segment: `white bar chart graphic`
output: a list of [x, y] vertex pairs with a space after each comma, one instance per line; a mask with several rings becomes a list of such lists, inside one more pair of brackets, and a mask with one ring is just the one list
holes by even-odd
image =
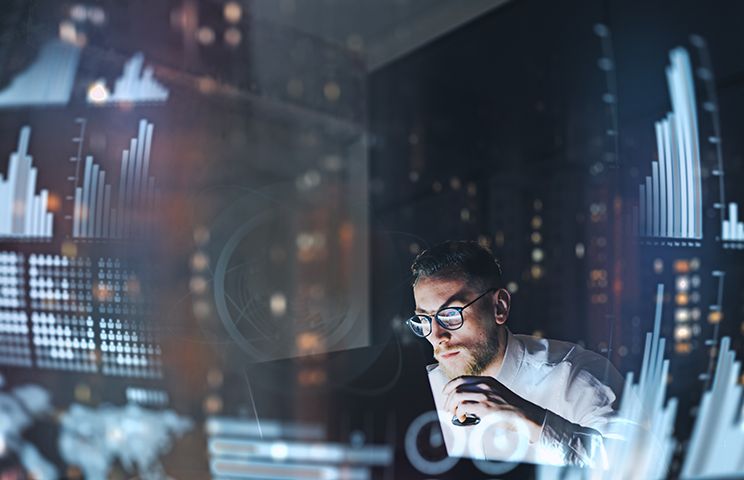
[[29, 239], [48, 239], [52, 237], [53, 229], [53, 213], [48, 211], [49, 192], [43, 189], [36, 195], [37, 169], [32, 166], [32, 157], [28, 152], [31, 128], [25, 125], [21, 128], [17, 148], [10, 156], [7, 174], [5, 178], [0, 173], [0, 238]]
[[670, 65], [665, 69], [673, 110], [655, 124], [658, 160], [651, 163], [651, 175], [645, 178], [645, 183], [639, 186], [639, 232], [642, 237], [699, 240], [703, 238], [702, 191], [702, 181], [696, 103], [691, 63], [688, 53], [684, 48], [676, 48], [670, 52]]
[[681, 478], [739, 478], [744, 468], [744, 457], [741, 453], [744, 449], [744, 430], [741, 416], [743, 388], [740, 383], [741, 363], [737, 361], [729, 337], [724, 337], [720, 343], [716, 372], [711, 388], [703, 394], [682, 470]]
[[166, 102], [169, 94], [168, 89], [155, 79], [152, 67], [144, 67], [144, 57], [142, 53], [137, 53], [125, 63], [122, 75], [115, 80], [113, 92], [106, 97], [98, 98], [94, 98], [89, 93], [88, 102], [96, 104], [117, 103], [137, 103], [141, 102], [156, 103]]
[[740, 217], [737, 203], [728, 203], [728, 219], [724, 219], [722, 222], [721, 239], [724, 242], [740, 248], [744, 248], [744, 222]]
[[118, 239], [143, 237], [149, 232], [151, 224], [141, 218], [153, 212], [159, 196], [154, 177], [149, 176], [151, 150], [154, 126], [146, 120], [140, 120], [137, 137], [130, 140], [129, 148], [122, 151], [118, 190], [114, 192], [111, 179], [107, 184], [107, 172], [95, 163], [92, 156], [86, 156], [83, 178], [83, 185], [75, 187], [73, 222], [73, 238], [86, 239]]
[[[223, 417], [208, 417], [205, 427], [208, 437], [208, 451], [210, 458], [210, 469], [213, 479], [265, 479], [288, 480], [300, 478], [319, 478], [331, 480], [369, 480], [377, 477], [373, 469], [382, 469], [392, 464], [394, 451], [387, 445], [368, 444], [356, 446], [324, 441], [325, 432], [323, 426], [308, 424], [290, 424], [271, 419], [260, 419], [233, 418]], [[281, 456], [275, 455], [281, 449]]]
[[79, 61], [80, 53], [79, 47], [58, 40], [54, 40], [44, 45], [35, 61], [25, 70], [14, 77], [9, 86], [0, 92], [0, 108], [8, 108], [20, 106], [66, 105], [70, 98]]
[[576, 467], [538, 466], [536, 478], [540, 480], [585, 480], [594, 479], [611, 480], [667, 478], [677, 444], [674, 435], [674, 427], [677, 416], [678, 402], [676, 398], [667, 398], [667, 390], [670, 361], [666, 356], [666, 339], [661, 336], [661, 325], [664, 300], [664, 284], [657, 284], [653, 332], [646, 332], [645, 344], [641, 367], [637, 383], [633, 371], [627, 372], [618, 413], [610, 418], [603, 434], [605, 439], [606, 456], [609, 468], [592, 470]]

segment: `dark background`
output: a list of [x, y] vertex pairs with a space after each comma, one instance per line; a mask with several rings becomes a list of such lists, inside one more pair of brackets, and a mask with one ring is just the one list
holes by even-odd
[[[656, 155], [653, 123], [671, 109], [664, 71], [670, 49], [682, 45], [691, 52], [694, 69], [701, 65], [689, 35], [703, 36], [711, 54], [719, 103], [728, 200], [744, 205], [744, 142], [740, 134], [744, 104], [744, 38], [739, 31], [744, 6], [736, 2], [513, 1], [372, 72], [359, 54], [315, 36], [252, 15], [252, 2], [246, 2], [242, 29], [246, 42], [236, 49], [187, 43], [168, 18], [183, 2], [103, 2], [110, 20], [103, 30], [90, 28], [70, 106], [0, 111], [0, 152], [12, 152], [20, 124], [30, 124], [40, 184], [65, 192], [65, 172], [49, 158], [59, 151], [67, 158], [76, 115], [90, 116], [94, 131], [114, 132], [107, 145], [110, 153], [133, 134], [136, 120], [144, 115], [156, 121], [158, 173], [166, 198], [160, 240], [147, 244], [80, 245], [80, 253], [131, 257], [153, 284], [154, 318], [163, 333], [165, 377], [148, 382], [2, 367], [9, 384], [33, 381], [53, 390], [59, 412], [75, 401], [74, 386], [83, 383], [93, 387], [91, 404], [123, 402], [123, 388], [136, 384], [170, 392], [170, 407], [193, 418], [197, 426], [165, 459], [166, 470], [177, 478], [206, 478], [208, 468], [203, 419], [214, 413], [252, 418], [254, 411], [267, 418], [324, 424], [330, 441], [346, 443], [361, 431], [367, 442], [394, 446], [394, 465], [374, 472], [381, 478], [423, 478], [406, 457], [403, 439], [412, 420], [434, 407], [423, 367], [432, 361], [430, 345], [407, 332], [403, 324], [414, 308], [408, 267], [418, 252], [446, 238], [476, 240], [492, 248], [504, 267], [504, 285], [514, 293], [509, 325], [513, 332], [576, 342], [611, 358], [622, 374], [640, 369], [645, 334], [652, 329], [656, 284], [664, 283], [666, 290], [662, 328], [671, 365], [667, 396], [680, 399], [674, 435], [680, 443], [671, 473], [679, 469], [701, 394], [710, 378], [709, 359], [716, 353], [705, 342], [728, 334], [740, 353], [744, 331], [743, 251], [723, 250], [717, 239], [717, 181], [710, 174], [716, 161], [708, 144], [702, 141], [704, 236], [701, 247], [667, 247], [641, 244], [629, 219], [640, 185]], [[339, 191], [349, 186], [347, 166], [328, 174], [321, 167], [329, 156], [344, 156], [361, 137], [366, 141], [368, 189], [362, 194], [369, 217], [369, 346], [260, 363], [236, 346], [217, 317], [195, 318], [189, 284], [194, 228], [214, 221], [221, 212], [269, 192], [279, 199], [308, 168], [322, 171], [325, 190], [307, 203], [296, 224], [331, 231], [350, 208]], [[141, 50], [173, 95], [166, 108], [92, 111], [83, 104], [87, 82], [100, 77], [114, 80], [124, 59]], [[52, 2], [17, 2], [3, 14], [3, 33], [22, 31], [23, 35], [3, 37], [6, 72], [20, 71], [34, 56], [37, 36], [53, 36], [69, 5]], [[674, 342], [675, 262], [699, 259], [701, 319], [688, 349], [678, 349]], [[616, 97], [607, 103], [608, 79], [597, 63], [606, 53], [595, 30], [599, 22], [611, 31]], [[28, 434], [48, 457], [59, 461], [51, 434], [57, 427], [49, 420]], [[717, 301], [716, 270], [726, 271], [722, 321], [717, 328], [706, 320], [709, 306]], [[221, 32], [222, 2], [199, 2], [199, 20]], [[0, 249], [27, 252], [59, 251], [63, 237], [46, 246], [1, 241]], [[329, 275], [331, 285], [341, 285], [355, 272], [353, 259], [343, 258]], [[472, 478], [486, 474], [466, 460], [438, 478]], [[341, 240], [331, 235], [317, 265], [334, 264]], [[330, 77], [342, 88], [339, 102], [327, 102], [321, 88]], [[269, 266], [259, 270], [271, 282], [301, 291], [294, 278], [273, 277]], [[285, 88], [291, 78], [302, 78], [306, 94], [296, 99]], [[344, 23], [330, 2], [318, 2], [332, 24]], [[519, 466], [507, 478], [531, 478], [534, 467]], [[699, 113], [701, 141], [710, 134], [710, 121]], [[215, 369], [225, 378], [216, 388], [205, 380]], [[206, 398], [220, 398], [219, 412], [208, 409]], [[698, 102], [704, 94], [702, 82], [696, 77]]]

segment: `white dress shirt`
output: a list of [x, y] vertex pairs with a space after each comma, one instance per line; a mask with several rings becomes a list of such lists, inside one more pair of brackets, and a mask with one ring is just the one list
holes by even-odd
[[[494, 378], [519, 396], [547, 410], [542, 426], [540, 440], [535, 444], [529, 443], [525, 430], [509, 431], [500, 430], [495, 448], [489, 448], [489, 438], [494, 439], [494, 429], [507, 423], [494, 418], [474, 426], [452, 426], [450, 414], [442, 414], [445, 400], [442, 390], [449, 380], [436, 363], [426, 367], [436, 406], [439, 411], [446, 447], [450, 455], [466, 457], [553, 464], [567, 464], [602, 467], [606, 462], [602, 434], [616, 410], [616, 401], [620, 396], [623, 384], [622, 377], [606, 358], [572, 343], [538, 338], [526, 335], [514, 335], [506, 329], [507, 344], [503, 363]], [[490, 425], [491, 434], [485, 433]]]

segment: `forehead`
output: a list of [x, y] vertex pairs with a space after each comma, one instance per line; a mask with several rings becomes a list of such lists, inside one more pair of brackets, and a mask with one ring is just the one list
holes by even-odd
[[413, 291], [417, 309], [424, 310], [435, 310], [441, 306], [450, 298], [459, 293], [465, 296], [472, 293], [471, 289], [466, 281], [462, 279], [449, 279], [423, 278], [418, 281], [414, 287]]

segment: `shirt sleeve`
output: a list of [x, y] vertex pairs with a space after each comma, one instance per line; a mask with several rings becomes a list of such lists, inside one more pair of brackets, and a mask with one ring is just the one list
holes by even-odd
[[546, 410], [538, 446], [541, 455], [549, 459], [549, 463], [555, 463], [596, 468], [607, 468], [607, 460], [603, 436], [598, 430], [573, 423], [550, 411]]
[[572, 399], [568, 415], [562, 416], [552, 411], [547, 410], [542, 426], [539, 449], [549, 453], [558, 463], [596, 468], [607, 468], [607, 456], [605, 448], [605, 440], [603, 436], [616, 412], [613, 406], [617, 397], [613, 389], [601, 382], [586, 370], [578, 370], [567, 386], [566, 396]]

